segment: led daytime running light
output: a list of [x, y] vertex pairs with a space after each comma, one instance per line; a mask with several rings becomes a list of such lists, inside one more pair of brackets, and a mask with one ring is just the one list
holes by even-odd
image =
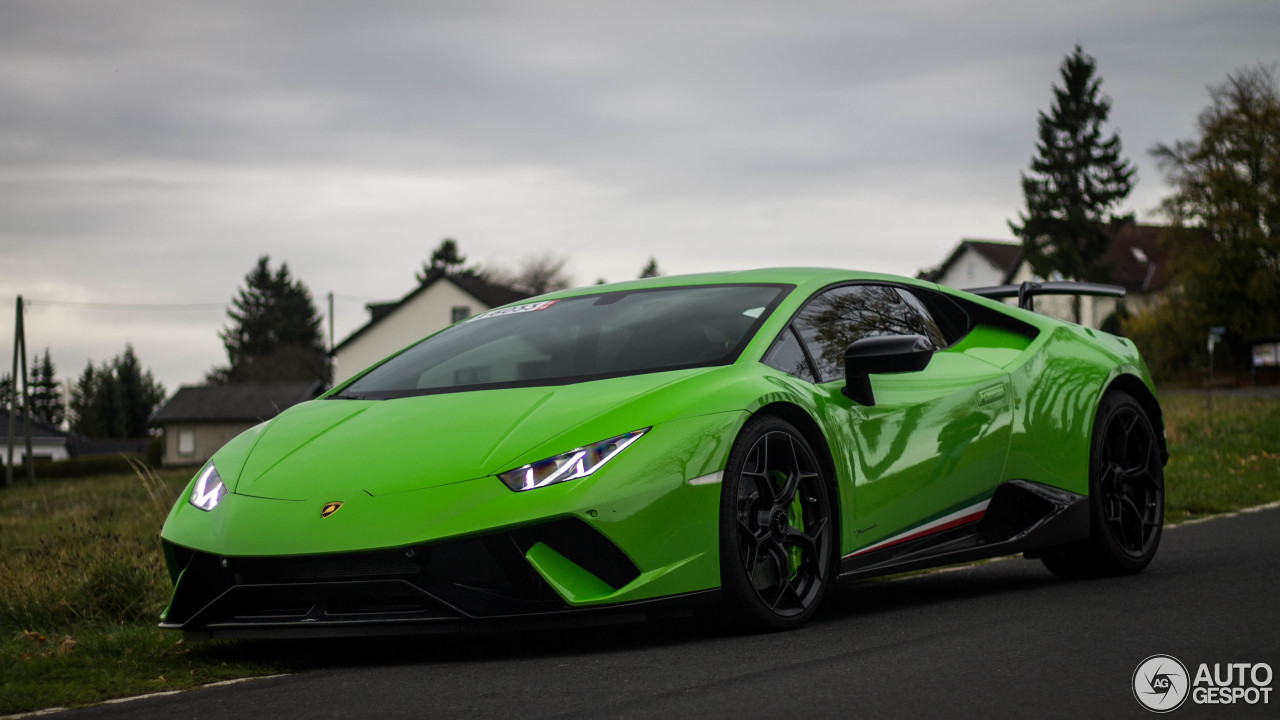
[[650, 429], [644, 428], [580, 448], [497, 475], [511, 490], [520, 492], [589, 476]]
[[213, 464], [209, 463], [198, 475], [188, 499], [192, 505], [204, 511], [208, 512], [214, 509], [227, 492], [223, 483]]

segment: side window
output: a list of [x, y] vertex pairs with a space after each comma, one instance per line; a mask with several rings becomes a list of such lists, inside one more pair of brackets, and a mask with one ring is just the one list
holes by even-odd
[[945, 347], [950, 344], [938, 323], [920, 300], [910, 291], [900, 288], [896, 291], [918, 316], [922, 330], [922, 334], [929, 338], [935, 347]]
[[957, 343], [970, 332], [973, 326], [973, 320], [961, 304], [946, 294], [924, 290], [912, 290], [911, 294], [916, 297], [927, 311], [923, 314], [932, 319], [942, 334], [944, 341], [940, 346], [948, 347]]
[[815, 378], [807, 358], [793, 330], [789, 326], [780, 335], [762, 359], [763, 363], [791, 375], [815, 383]]
[[874, 285], [851, 285], [831, 289], [815, 297], [801, 310], [794, 324], [816, 367], [820, 383], [844, 378], [843, 358], [846, 348], [855, 341], [868, 337], [917, 334], [942, 338], [935, 325], [931, 334], [919, 312], [893, 287]]

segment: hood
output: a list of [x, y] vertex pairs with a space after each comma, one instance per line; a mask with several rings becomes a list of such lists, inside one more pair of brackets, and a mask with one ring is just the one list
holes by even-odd
[[[275, 418], [262, 431], [232, 489], [241, 495], [290, 500], [324, 499], [338, 492], [361, 490], [375, 496], [428, 488], [478, 478], [511, 469], [516, 458], [570, 429], [655, 390], [703, 371], [688, 370], [632, 376], [562, 386], [484, 390], [382, 400], [350, 400], [322, 399], [296, 405]], [[616, 433], [638, 429], [625, 426]]]

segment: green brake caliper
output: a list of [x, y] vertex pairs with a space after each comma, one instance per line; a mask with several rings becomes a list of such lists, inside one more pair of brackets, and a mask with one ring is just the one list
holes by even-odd
[[[787, 511], [788, 521], [791, 526], [799, 531], [804, 532], [803, 509], [801, 501], [801, 489], [797, 488], [794, 498]], [[790, 575], [793, 579], [797, 576], [801, 562], [801, 547], [794, 546], [789, 549], [790, 565]]]

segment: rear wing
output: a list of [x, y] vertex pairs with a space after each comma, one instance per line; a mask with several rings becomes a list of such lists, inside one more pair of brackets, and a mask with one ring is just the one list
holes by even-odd
[[1124, 297], [1127, 291], [1121, 286], [1097, 283], [1069, 281], [1037, 282], [1028, 281], [1017, 285], [1005, 285], [965, 289], [966, 292], [992, 299], [1001, 299], [1017, 297], [1019, 308], [1034, 311], [1034, 297], [1038, 295], [1078, 295]]

